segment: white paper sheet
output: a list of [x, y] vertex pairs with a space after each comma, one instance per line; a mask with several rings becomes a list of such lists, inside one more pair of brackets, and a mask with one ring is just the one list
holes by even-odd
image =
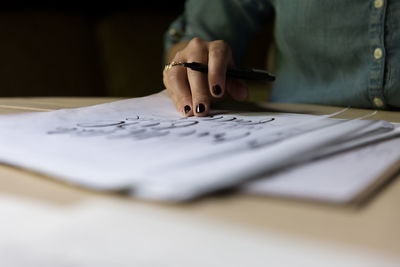
[[0, 230], [0, 267], [63, 267], [67, 266], [82, 267], [130, 267], [134, 266], [193, 267], [237, 267], [250, 266], [254, 267], [269, 266], [363, 266], [380, 266], [385, 267], [398, 266], [400, 259], [397, 255], [383, 254], [382, 252], [343, 245], [339, 245], [267, 231], [250, 228], [197, 216], [136, 205], [132, 203], [117, 201], [94, 200], [72, 205], [51, 205], [47, 203], [1, 195], [0, 202], [1, 225]]
[[0, 117], [0, 161], [40, 172], [76, 184], [96, 189], [107, 190], [131, 189], [135, 195], [145, 198], [173, 201], [187, 200], [210, 192], [239, 184], [268, 172], [335, 151], [339, 147], [351, 147], [363, 142], [398, 134], [399, 130], [389, 123], [382, 121], [350, 120], [337, 120], [324, 116], [281, 113], [234, 113], [225, 111], [207, 118], [182, 118], [164, 92], [147, 97], [126, 100], [84, 108], [59, 110], [52, 112], [6, 115]]
[[[305, 164], [299, 164], [278, 172], [270, 174], [264, 178], [255, 180], [243, 186], [243, 191], [250, 194], [293, 198], [309, 200], [313, 200], [344, 204], [352, 201], [355, 197], [360, 195], [367, 187], [375, 182], [386, 170], [395, 166], [400, 167], [400, 138], [395, 138], [387, 141], [365, 146], [346, 152], [319, 159]], [[393, 168], [394, 173], [397, 169]]]

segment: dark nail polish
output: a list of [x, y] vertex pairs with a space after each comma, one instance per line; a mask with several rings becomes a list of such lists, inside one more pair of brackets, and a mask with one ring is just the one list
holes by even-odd
[[184, 110], [185, 114], [189, 113], [191, 111], [191, 107], [189, 105], [185, 105]]
[[213, 90], [214, 95], [220, 95], [222, 91], [221, 87], [218, 85], [214, 85], [212, 90]]
[[201, 103], [197, 105], [196, 110], [197, 113], [201, 113], [205, 111], [205, 107], [203, 103], [202, 105]]

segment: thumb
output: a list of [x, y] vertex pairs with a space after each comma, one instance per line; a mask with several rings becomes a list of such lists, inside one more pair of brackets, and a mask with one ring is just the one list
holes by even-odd
[[227, 79], [227, 90], [229, 94], [234, 100], [239, 101], [243, 101], [247, 99], [248, 95], [248, 89], [246, 85], [242, 80], [234, 79]]

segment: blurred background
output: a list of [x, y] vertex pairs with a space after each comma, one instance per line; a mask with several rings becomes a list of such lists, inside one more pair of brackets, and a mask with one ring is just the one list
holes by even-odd
[[[106, 3], [93, 4], [82, 1], [40, 1], [4, 3], [0, 4], [0, 96], [109, 96], [132, 97], [147, 95], [164, 89], [162, 82], [163, 54], [162, 44], [164, 32], [168, 30], [169, 25], [183, 10], [185, 0], [149, 1], [110, 1]], [[252, 50], [258, 53], [249, 54], [244, 65], [261, 68], [265, 68], [266, 48], [270, 38], [261, 32], [251, 43]]]

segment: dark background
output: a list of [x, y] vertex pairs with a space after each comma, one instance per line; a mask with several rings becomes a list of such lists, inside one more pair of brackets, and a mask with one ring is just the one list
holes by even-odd
[[[112, 1], [102, 4], [69, 1], [13, 2], [13, 4], [0, 4], [0, 96], [127, 96], [132, 97], [145, 95], [162, 90], [162, 47], [163, 35], [173, 20], [183, 11], [184, 1], [170, 1], [161, 2], [157, 1], [129, 1]], [[256, 67], [264, 67], [264, 59], [258, 54], [249, 56], [245, 64]], [[260, 34], [252, 44], [259, 51], [264, 51], [267, 40]]]

